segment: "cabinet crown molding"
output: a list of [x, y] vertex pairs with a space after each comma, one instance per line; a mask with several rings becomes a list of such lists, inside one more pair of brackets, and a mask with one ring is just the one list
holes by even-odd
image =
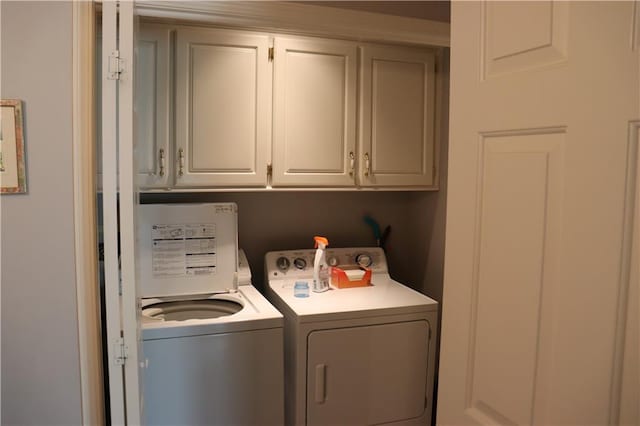
[[413, 44], [446, 47], [450, 45], [450, 24], [436, 21], [341, 9], [329, 7], [286, 2], [233, 2], [229, 1], [215, 2], [189, 1], [148, 1], [142, 0], [136, 2], [138, 16], [153, 18], [172, 19], [225, 26], [242, 27], [266, 31], [289, 32], [306, 35], [327, 36], [351, 39], [363, 41], [409, 43]]

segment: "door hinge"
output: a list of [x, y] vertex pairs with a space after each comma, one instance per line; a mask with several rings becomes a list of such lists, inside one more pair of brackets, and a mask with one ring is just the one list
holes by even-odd
[[268, 163], [267, 166], [267, 175], [268, 177], [272, 177], [273, 172], [273, 168], [271, 163]]
[[269, 47], [268, 50], [268, 59], [269, 61], [273, 61], [274, 59], [274, 47]]
[[124, 338], [119, 338], [115, 340], [114, 349], [114, 360], [116, 365], [124, 365], [128, 357], [128, 347], [125, 345]]
[[124, 70], [124, 60], [120, 58], [120, 54], [118, 50], [115, 50], [109, 55], [107, 79], [112, 80], [119, 80], [121, 74]]

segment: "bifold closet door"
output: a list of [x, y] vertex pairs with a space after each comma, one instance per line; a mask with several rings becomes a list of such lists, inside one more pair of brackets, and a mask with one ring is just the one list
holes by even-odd
[[637, 177], [640, 74], [637, 35], [640, 28], [635, 2], [494, 2], [452, 2], [451, 101], [447, 221], [442, 330], [437, 420], [439, 425], [490, 424], [558, 425], [563, 424], [619, 424], [627, 306], [631, 286], [637, 286], [637, 274], [629, 274], [633, 265], [638, 266], [637, 254], [631, 256], [633, 220]]
[[111, 423], [115, 425], [140, 424], [142, 412], [140, 378], [140, 325], [138, 315], [138, 299], [136, 281], [135, 211], [138, 201], [136, 180], [137, 168], [134, 159], [134, 98], [135, 76], [134, 44], [136, 34], [134, 2], [103, 1], [102, 12], [101, 110], [102, 118], [102, 206], [104, 254], [104, 298], [106, 313], [106, 363], [104, 367], [109, 377], [109, 394]]

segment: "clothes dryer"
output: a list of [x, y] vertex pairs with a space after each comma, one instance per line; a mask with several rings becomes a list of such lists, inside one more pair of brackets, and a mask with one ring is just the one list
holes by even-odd
[[247, 425], [252, 424], [283, 425], [283, 316], [251, 285], [251, 272], [244, 253], [237, 247], [237, 206], [232, 203], [212, 204], [175, 204], [143, 205], [139, 207], [138, 236], [142, 322], [142, 347], [145, 366], [143, 376], [143, 422], [148, 425]]
[[265, 269], [268, 283], [267, 297], [285, 316], [285, 424], [314, 426], [335, 425], [427, 425], [431, 420], [437, 324], [437, 302], [401, 284], [389, 276], [384, 250], [377, 248], [327, 248], [326, 257], [330, 265], [350, 269], [362, 268], [371, 270], [371, 285], [361, 287], [334, 289], [320, 293], [310, 292], [307, 298], [293, 290], [296, 283], [307, 281], [310, 289], [312, 284], [314, 250], [301, 250], [270, 252], [265, 255]]

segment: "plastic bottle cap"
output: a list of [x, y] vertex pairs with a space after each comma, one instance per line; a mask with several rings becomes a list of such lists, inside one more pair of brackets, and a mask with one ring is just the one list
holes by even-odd
[[320, 236], [314, 236], [315, 244], [316, 249], [320, 244], [321, 246], [322, 244], [323, 248], [329, 245], [328, 239], [326, 237]]

